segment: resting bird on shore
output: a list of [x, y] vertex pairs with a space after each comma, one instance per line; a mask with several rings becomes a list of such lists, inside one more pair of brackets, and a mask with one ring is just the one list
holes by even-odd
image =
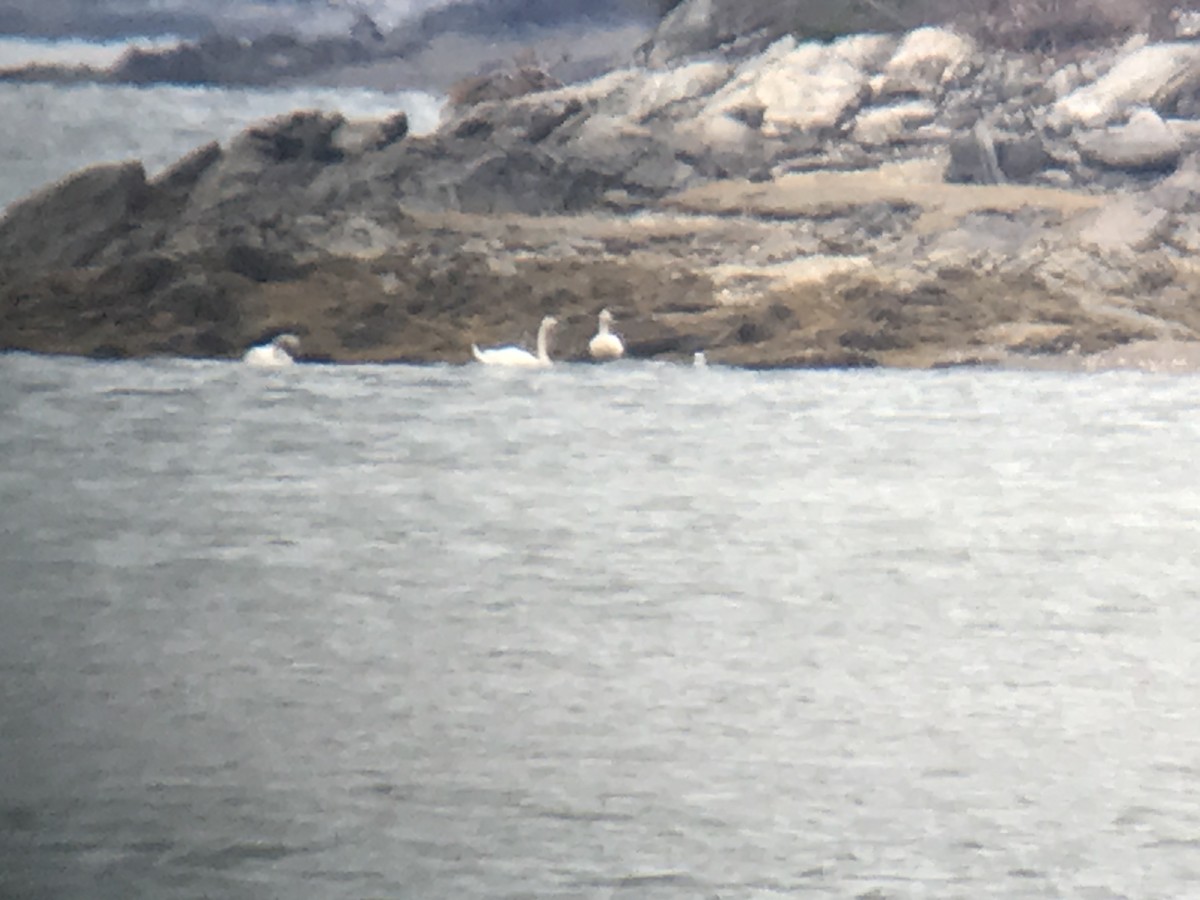
[[696, 351], [693, 356], [693, 367], [700, 368], [707, 367], [707, 360], [704, 351]]
[[598, 319], [598, 332], [591, 340], [588, 346], [590, 355], [597, 360], [611, 360], [620, 358], [624, 352], [624, 346], [620, 338], [609, 330], [613, 320], [611, 312], [607, 309], [603, 309], [600, 313]]
[[472, 343], [472, 354], [477, 361], [487, 365], [530, 368], [541, 367], [548, 367], [553, 364], [548, 353], [548, 340], [550, 332], [557, 324], [557, 320], [552, 316], [546, 316], [541, 322], [537, 336], [537, 351], [536, 356], [517, 346], [507, 346], [482, 350], [476, 345]]
[[293, 354], [298, 352], [300, 348], [300, 341], [296, 335], [284, 333], [276, 336], [270, 343], [253, 347], [246, 351], [242, 359], [245, 364], [256, 367], [265, 368], [280, 368], [294, 364]]

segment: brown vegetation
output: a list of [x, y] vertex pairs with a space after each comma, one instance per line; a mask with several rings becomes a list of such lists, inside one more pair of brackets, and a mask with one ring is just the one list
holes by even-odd
[[[760, 30], [781, 34], [790, 32], [802, 38], [829, 38], [865, 31], [902, 31], [926, 24], [950, 25], [970, 34], [986, 46], [1033, 52], [1059, 52], [1121, 38], [1140, 31], [1159, 39], [1171, 33], [1170, 15], [1179, 0], [773, 0], [761, 3], [739, 0], [719, 15], [726, 27], [741, 35]], [[681, 4], [676, 0], [660, 0], [664, 16]]]

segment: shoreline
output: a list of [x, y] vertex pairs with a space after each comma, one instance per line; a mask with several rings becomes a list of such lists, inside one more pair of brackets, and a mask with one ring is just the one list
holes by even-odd
[[1011, 366], [1191, 370], [1200, 331], [1200, 218], [1200, 112], [1200, 43], [1137, 40], [1100, 48], [1070, 62], [982, 47], [952, 30], [926, 27], [902, 35], [858, 34], [821, 44], [785, 37], [738, 62], [702, 55], [667, 65], [620, 66], [579, 83], [560, 84], [526, 60], [458, 87], [434, 132], [414, 135], [405, 116], [356, 122], [336, 113], [302, 112], [255, 124], [226, 144], [203, 146], [152, 178], [136, 163], [87, 169], [7, 209], [0, 233], [0, 347], [105, 356], [170, 355], [231, 358], [273, 332], [299, 333], [310, 356], [337, 361], [465, 362], [471, 343], [519, 343], [544, 314], [560, 319], [558, 358], [582, 360], [600, 308], [611, 308], [632, 358], [682, 360], [703, 349], [712, 363], [754, 368]]

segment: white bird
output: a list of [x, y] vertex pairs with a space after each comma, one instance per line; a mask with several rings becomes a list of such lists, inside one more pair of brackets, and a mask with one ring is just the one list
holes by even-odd
[[294, 360], [292, 355], [300, 350], [300, 340], [295, 334], [280, 334], [269, 343], [253, 347], [246, 351], [242, 359], [245, 364], [255, 367], [266, 368], [282, 368], [293, 364]]
[[704, 351], [696, 351], [693, 356], [693, 366], [697, 368], [702, 368], [707, 366], [707, 360]]
[[541, 367], [548, 367], [553, 364], [548, 353], [548, 340], [550, 332], [557, 324], [557, 320], [552, 316], [547, 316], [542, 319], [537, 335], [537, 351], [536, 356], [517, 346], [507, 346], [482, 350], [472, 343], [472, 353], [476, 360], [487, 365], [530, 368]]
[[620, 338], [609, 329], [614, 318], [608, 309], [604, 309], [599, 313], [598, 322], [598, 332], [590, 341], [588, 346], [590, 355], [597, 360], [611, 360], [620, 358], [624, 353], [624, 346]]

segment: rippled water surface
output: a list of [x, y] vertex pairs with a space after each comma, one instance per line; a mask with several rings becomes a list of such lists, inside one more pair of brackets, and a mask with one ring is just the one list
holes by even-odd
[[360, 89], [297, 88], [282, 90], [261, 90], [171, 86], [141, 87], [87, 84], [68, 86], [46, 84], [0, 83], [0, 107], [4, 112], [5, 127], [0, 130], [0, 214], [7, 205], [82, 168], [96, 164], [141, 160], [152, 177], [191, 151], [211, 141], [226, 142], [254, 123], [298, 110], [338, 111], [350, 119], [377, 118], [405, 110], [414, 132], [427, 132], [437, 124], [441, 100], [423, 92], [382, 93]]
[[303, 367], [265, 374], [222, 363], [105, 363], [6, 355], [0, 365], [0, 896], [72, 898], [921, 897], [1184, 897], [1200, 883], [1199, 548], [1196, 380], [1127, 373], [1089, 376], [972, 372], [753, 373], [629, 363], [515, 374], [478, 368]]

